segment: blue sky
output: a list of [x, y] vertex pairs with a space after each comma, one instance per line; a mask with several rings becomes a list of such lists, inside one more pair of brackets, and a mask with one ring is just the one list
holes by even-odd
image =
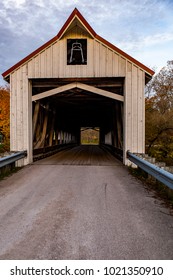
[[[0, 13], [0, 73], [2, 73], [30, 53], [56, 35], [76, 6], [96, 32], [98, 34], [141, 62], [147, 66], [158, 71], [165, 66], [168, 60], [173, 60], [173, 0], [94, 0], [33, 0], [1, 0]], [[0, 85], [4, 84], [2, 77], [0, 77]]]

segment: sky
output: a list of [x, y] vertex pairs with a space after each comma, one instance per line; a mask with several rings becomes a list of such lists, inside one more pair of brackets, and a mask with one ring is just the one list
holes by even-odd
[[[59, 31], [75, 7], [79, 10], [98, 35], [107, 40], [122, 50], [158, 73], [160, 69], [166, 65], [168, 60], [173, 60], [173, 0], [93, 0], [4, 0], [0, 0], [0, 72], [1, 74], [29, 54], [55, 36]], [[5, 85], [2, 77], [0, 74], [0, 86]]]

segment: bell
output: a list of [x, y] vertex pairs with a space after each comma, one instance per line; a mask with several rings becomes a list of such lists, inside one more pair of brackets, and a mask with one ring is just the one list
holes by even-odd
[[[75, 52], [80, 52], [81, 56], [82, 63], [84, 63], [84, 58], [83, 53], [82, 44], [78, 42], [76, 42], [72, 44], [71, 53], [70, 57], [70, 61], [68, 62], [72, 63], [73, 61], [73, 57]], [[75, 57], [74, 58], [75, 60]]]

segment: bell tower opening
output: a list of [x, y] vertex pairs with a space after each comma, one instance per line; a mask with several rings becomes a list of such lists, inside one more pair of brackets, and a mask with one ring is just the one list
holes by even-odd
[[67, 65], [86, 65], [87, 63], [87, 39], [67, 39]]

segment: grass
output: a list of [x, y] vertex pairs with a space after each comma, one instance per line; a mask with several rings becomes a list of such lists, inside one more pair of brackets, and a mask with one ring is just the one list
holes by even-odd
[[0, 170], [0, 181], [7, 177], [8, 177], [17, 172], [21, 169], [23, 168], [21, 167], [16, 167], [14, 166], [12, 167], [8, 168], [10, 167], [5, 167]]
[[173, 190], [172, 190], [160, 182], [156, 180], [152, 176], [148, 176], [148, 174], [144, 171], [139, 168], [135, 168], [129, 167], [129, 172], [139, 180], [143, 182], [148, 191], [154, 192], [154, 196], [162, 200], [165, 204], [167, 206], [173, 209]]

